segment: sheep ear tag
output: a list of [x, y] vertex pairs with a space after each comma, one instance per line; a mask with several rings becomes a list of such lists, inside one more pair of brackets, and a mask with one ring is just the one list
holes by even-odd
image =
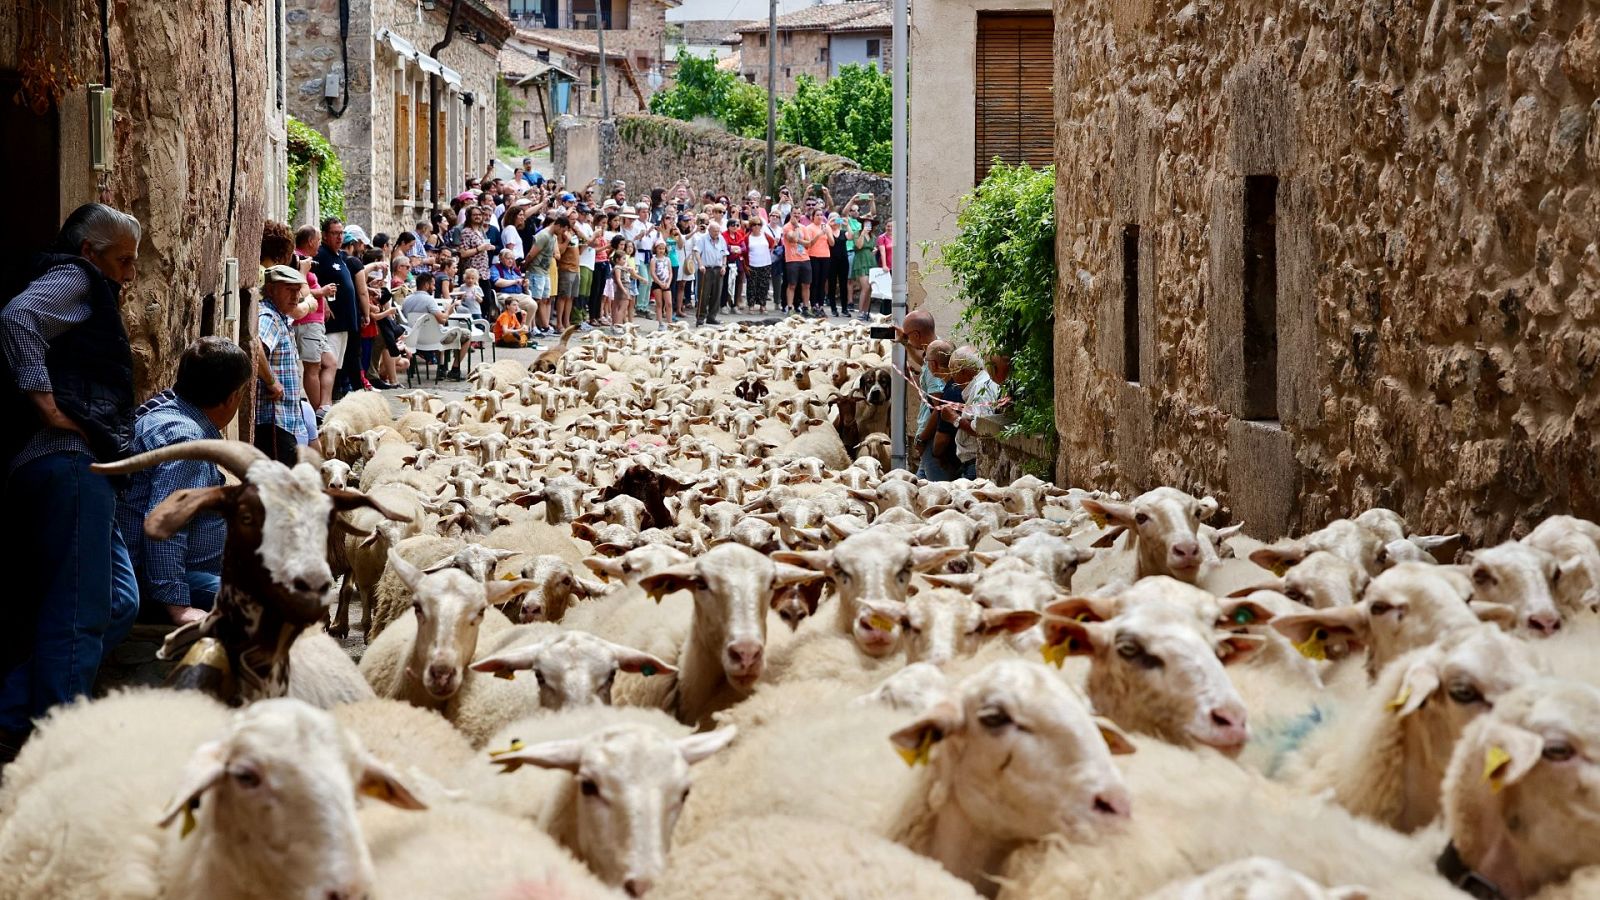
[[497, 757], [520, 751], [525, 747], [524, 743], [519, 739], [513, 738], [506, 749], [489, 751], [490, 757]]
[[515, 680], [515, 670], [511, 669], [497, 670], [493, 673], [494, 677], [506, 680]]
[[659, 670], [653, 665], [646, 663], [640, 669], [640, 675], [647, 677], [654, 676]]
[[1411, 695], [1411, 687], [1403, 685], [1399, 693], [1386, 705], [1386, 709], [1391, 712], [1397, 712], [1405, 706]]
[[1483, 773], [1483, 780], [1489, 784], [1492, 792], [1498, 792], [1503, 786], [1503, 780], [1512, 757], [1505, 749], [1497, 745], [1492, 745], [1485, 751], [1485, 763]]
[[1063, 666], [1064, 662], [1071, 654], [1073, 638], [1069, 637], [1064, 641], [1058, 644], [1046, 644], [1041, 647], [1041, 654], [1044, 660], [1059, 669]]
[[882, 631], [891, 631], [895, 628], [896, 623], [888, 617], [879, 613], [875, 613], [869, 617], [868, 623], [875, 629]]
[[1313, 630], [1311, 634], [1304, 642], [1292, 645], [1305, 657], [1315, 661], [1323, 661], [1327, 659], [1326, 647], [1327, 631], [1320, 627]]
[[896, 751], [909, 767], [928, 764], [931, 748], [934, 742], [933, 730], [924, 731], [924, 733], [917, 747], [913, 749], [896, 746]]

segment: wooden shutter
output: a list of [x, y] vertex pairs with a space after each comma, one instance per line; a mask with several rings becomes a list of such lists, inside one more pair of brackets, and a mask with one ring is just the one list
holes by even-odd
[[982, 180], [997, 157], [1008, 164], [1026, 163], [1037, 168], [1054, 162], [1053, 38], [1053, 14], [980, 14], [978, 18], [975, 83], [975, 183]]

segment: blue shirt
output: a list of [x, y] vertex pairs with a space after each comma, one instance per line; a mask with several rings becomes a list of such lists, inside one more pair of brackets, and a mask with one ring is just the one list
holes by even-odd
[[[52, 392], [52, 385], [45, 365], [50, 341], [88, 320], [91, 310], [87, 297], [90, 287], [88, 276], [76, 266], [60, 264], [35, 280], [0, 311], [0, 343], [20, 389], [26, 391]], [[44, 427], [33, 435], [11, 463], [11, 471], [48, 454], [66, 452], [91, 453], [88, 443], [76, 432]]]
[[[184, 576], [189, 572], [203, 572], [220, 575], [227, 524], [217, 512], [201, 512], [167, 541], [152, 541], [144, 535], [143, 522], [150, 512], [176, 490], [222, 486], [224, 479], [216, 464], [197, 460], [175, 460], [129, 475], [129, 486], [118, 499], [117, 521], [147, 600], [182, 607], [190, 606], [190, 592]], [[223, 437], [201, 410], [169, 390], [152, 398], [136, 411], [130, 454], [138, 454], [180, 442]]]
[[[934, 375], [925, 357], [919, 376], [919, 386], [924, 395], [932, 397], [938, 397], [944, 388], [944, 381]], [[925, 427], [932, 409], [924, 400], [919, 407], [916, 433], [920, 435]]]
[[[964, 403], [963, 387], [952, 380], [945, 384], [939, 395], [940, 399], [951, 403], [960, 404]], [[959, 431], [956, 424], [941, 417], [936, 427], [936, 433], [955, 434]]]

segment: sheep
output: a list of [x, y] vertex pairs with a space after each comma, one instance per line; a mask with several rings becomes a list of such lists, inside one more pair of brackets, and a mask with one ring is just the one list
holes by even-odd
[[403, 816], [381, 808], [364, 809], [359, 817], [372, 849], [376, 897], [436, 900], [608, 900], [617, 896], [551, 838], [529, 823], [473, 804], [449, 803]]
[[371, 430], [392, 425], [393, 417], [386, 398], [380, 394], [352, 390], [326, 411], [319, 430], [325, 439], [323, 445], [330, 454], [348, 462], [353, 461], [359, 449], [348, 439]]
[[1218, 604], [1210, 594], [1171, 578], [1156, 576], [1143, 579], [1114, 598], [1066, 600], [1047, 608], [1045, 657], [1090, 656], [1088, 693], [1096, 708], [1123, 728], [1152, 735], [1182, 746], [1205, 745], [1227, 754], [1238, 754], [1249, 737], [1247, 708], [1223, 667], [1241, 662], [1261, 647], [1261, 638], [1217, 631]]
[[515, 679], [515, 672], [533, 670], [538, 687], [540, 708], [553, 710], [584, 706], [611, 705], [613, 684], [619, 672], [636, 673], [644, 677], [676, 675], [677, 668], [654, 655], [616, 644], [586, 632], [561, 629], [541, 624], [509, 628], [495, 634], [486, 642], [479, 659], [470, 665], [473, 671], [494, 674], [505, 679]]
[[[1031, 564], [1018, 557], [1004, 556], [978, 574], [929, 575], [923, 576], [936, 585], [968, 589], [974, 602], [987, 609], [1042, 612], [1046, 606], [1060, 597], [1056, 580], [1042, 573]], [[1020, 652], [1037, 651], [1043, 644], [1044, 638], [1042, 628], [1034, 627], [1009, 635], [1008, 642]]]
[[1293, 791], [1205, 751], [1186, 750], [1156, 741], [1135, 739], [1136, 753], [1118, 758], [1131, 797], [1132, 814], [1123, 828], [1106, 832], [1092, 843], [1059, 836], [1013, 853], [1002, 874], [1001, 900], [1047, 897], [1074, 900], [1109, 897], [1143, 897], [1177, 879], [1196, 876], [1222, 865], [1256, 855], [1289, 861], [1306, 877], [1324, 884], [1363, 882], [1382, 885], [1383, 895], [1418, 900], [1444, 900], [1461, 896], [1434, 875], [1422, 847], [1383, 827], [1356, 818], [1339, 807]]
[[603, 597], [613, 589], [606, 584], [583, 577], [568, 559], [552, 554], [539, 554], [525, 559], [518, 570], [518, 576], [534, 585], [518, 599], [509, 601], [503, 610], [513, 622], [525, 623], [537, 621], [560, 622], [574, 601]]
[[1365, 571], [1342, 556], [1326, 551], [1314, 551], [1275, 580], [1262, 580], [1259, 586], [1264, 589], [1277, 591], [1295, 602], [1312, 608], [1321, 609], [1353, 605], [1359, 601], [1370, 580]]
[[[708, 763], [678, 827], [685, 844], [740, 816], [775, 814], [813, 816], [869, 829], [941, 862], [952, 874], [987, 892], [995, 886], [987, 879], [1016, 847], [1061, 831], [1086, 840], [1127, 820], [1130, 799], [1110, 756], [1133, 749], [1125, 736], [1109, 723], [1094, 718], [1079, 694], [1040, 664], [1002, 659], [963, 680], [955, 694], [909, 722], [905, 713], [870, 707], [843, 708], [826, 714], [777, 720]], [[888, 743], [912, 766], [902, 766]]]
[[1537, 679], [1543, 668], [1533, 647], [1485, 623], [1450, 633], [1437, 642], [1410, 652], [1390, 663], [1337, 729], [1321, 729], [1301, 751], [1304, 774], [1293, 781], [1309, 793], [1328, 796], [1351, 811], [1404, 832], [1415, 831], [1433, 821], [1439, 811], [1439, 790], [1453, 745], [1465, 726], [1476, 716], [1496, 706], [1502, 696], [1523, 683]]
[[1371, 891], [1364, 887], [1349, 885], [1327, 888], [1277, 860], [1264, 857], [1250, 857], [1220, 866], [1206, 874], [1176, 882], [1149, 896], [1146, 900], [1235, 900], [1239, 898], [1270, 897], [1276, 900], [1368, 900]]
[[1600, 690], [1589, 684], [1543, 678], [1525, 684], [1506, 695], [1465, 730], [1450, 761], [1443, 788], [1443, 807], [1450, 843], [1440, 861], [1441, 872], [1465, 889], [1476, 882], [1503, 897], [1589, 897], [1600, 882], [1600, 845], [1594, 828], [1600, 814], [1596, 807], [1594, 747], [1600, 746]]
[[420, 707], [443, 710], [472, 673], [466, 667], [473, 657], [481, 624], [496, 628], [510, 625], [492, 605], [533, 586], [524, 580], [482, 582], [454, 568], [426, 574], [396, 552], [390, 552], [389, 564], [414, 596], [413, 616], [398, 619], [369, 647], [360, 664], [360, 670], [380, 696], [404, 700]]
[[347, 539], [344, 553], [351, 569], [340, 588], [337, 607], [328, 632], [341, 639], [349, 634], [349, 608], [359, 598], [362, 608], [361, 629], [364, 635], [372, 636], [377, 603], [376, 591], [385, 569], [389, 552], [406, 538], [420, 534], [425, 528], [426, 510], [415, 490], [403, 484], [379, 484], [367, 494], [383, 504], [386, 509], [399, 511], [405, 517], [403, 521], [391, 521], [385, 514], [369, 509], [357, 509], [345, 515], [346, 524], [352, 535]]
[[1558, 561], [1559, 581], [1557, 585], [1557, 599], [1566, 613], [1600, 610], [1600, 525], [1570, 516], [1559, 515], [1546, 518], [1523, 539], [1524, 543], [1548, 553]]
[[368, 700], [343, 704], [329, 711], [345, 731], [357, 737], [365, 748], [401, 771], [417, 795], [430, 805], [447, 800], [465, 798], [465, 791], [481, 773], [482, 756], [461, 733], [436, 712], [388, 698], [373, 698]]
[[696, 724], [748, 694], [764, 669], [768, 609], [773, 594], [782, 586], [818, 579], [817, 573], [771, 560], [739, 544], [723, 544], [689, 562], [667, 567], [640, 580], [640, 587], [657, 600], [676, 591], [690, 591], [693, 596], [692, 619], [675, 663], [680, 669], [673, 691], [672, 708], [679, 721]]
[[1519, 542], [1508, 542], [1498, 546], [1477, 550], [1469, 557], [1468, 566], [1473, 586], [1473, 601], [1504, 604], [1514, 614], [1516, 626], [1536, 637], [1546, 637], [1562, 629], [1563, 617], [1556, 600], [1554, 588], [1561, 575], [1560, 565], [1554, 556], [1530, 544]]
[[1084, 498], [1079, 503], [1101, 527], [1109, 525], [1126, 530], [1136, 563], [1135, 578], [1164, 575], [1192, 584], [1200, 573], [1202, 558], [1197, 529], [1201, 521], [1208, 519], [1218, 510], [1218, 502], [1212, 497], [1196, 498], [1175, 488], [1161, 487], [1146, 492], [1126, 503], [1103, 499]]
[[1052, 578], [1062, 591], [1070, 591], [1073, 577], [1080, 565], [1094, 556], [1094, 549], [1076, 547], [1063, 538], [1041, 533], [1034, 533], [1022, 537], [1010, 545], [1006, 555], [1028, 562], [1037, 570]]
[[1271, 626], [1289, 639], [1304, 654], [1314, 659], [1342, 660], [1353, 648], [1367, 647], [1365, 670], [1374, 679], [1384, 666], [1407, 651], [1433, 642], [1453, 629], [1476, 626], [1480, 615], [1495, 615], [1505, 607], [1474, 608], [1467, 603], [1472, 595], [1471, 582], [1461, 573], [1445, 567], [1413, 562], [1399, 564], [1372, 579], [1360, 604], [1276, 617]]
[[805, 567], [828, 574], [838, 594], [836, 624], [838, 632], [852, 634], [862, 650], [870, 656], [883, 656], [895, 650], [900, 638], [900, 626], [892, 617], [884, 617], [883, 612], [904, 601], [914, 572], [934, 568], [963, 553], [963, 548], [933, 548], [912, 546], [905, 538], [880, 530], [868, 530], [848, 537], [830, 550], [785, 551], [772, 554], [773, 561]]
[[376, 695], [350, 658], [336, 640], [320, 630], [310, 629], [300, 633], [291, 646], [289, 656], [290, 663], [287, 695], [323, 709], [332, 709], [340, 705], [374, 699]]
[[649, 895], [657, 900], [700, 900], [707, 897], [753, 897], [773, 895], [781, 886], [785, 895], [805, 897], [849, 896], [853, 900], [977, 900], [972, 887], [944, 870], [938, 863], [870, 833], [845, 825], [789, 816], [763, 816], [736, 821], [709, 833], [689, 845], [675, 848], [659, 886]]
[[373, 880], [372, 863], [356, 819], [357, 793], [409, 810], [422, 806], [398, 776], [369, 753], [327, 713], [288, 698], [261, 700], [235, 713], [199, 696], [168, 692], [132, 691], [60, 709], [45, 720], [17, 763], [29, 777], [16, 791], [0, 830], [0, 896], [70, 898], [202, 898], [355, 897], [367, 895]]
[[683, 802], [690, 792], [691, 766], [727, 746], [737, 732], [732, 727], [697, 735], [659, 710], [618, 708], [569, 710], [514, 722], [501, 729], [488, 743], [492, 762], [503, 769], [473, 792], [476, 799], [487, 806], [535, 822], [583, 860], [606, 883], [621, 887], [631, 896], [643, 896], [661, 876]]
[[773, 455], [781, 457], [816, 457], [823, 460], [824, 465], [831, 470], [843, 469], [851, 465], [851, 459], [837, 431], [832, 424], [821, 418], [807, 418], [797, 421], [794, 437], [777, 448]]
[[[515, 551], [491, 548], [433, 534], [419, 534], [400, 540], [393, 548], [403, 559], [426, 572], [435, 572], [447, 567], [454, 567], [481, 581], [493, 579], [498, 563], [515, 555]], [[411, 608], [413, 601], [411, 591], [394, 570], [386, 565], [372, 592], [370, 621], [363, 632], [369, 646], [388, 626]]]
[[178, 443], [93, 469], [101, 475], [124, 475], [176, 459], [211, 461], [241, 481], [237, 484], [174, 492], [147, 516], [144, 531], [153, 540], [166, 540], [201, 510], [218, 510], [227, 520], [227, 538], [223, 550], [221, 584], [212, 613], [171, 633], [162, 648], [161, 658], [171, 658], [182, 648], [188, 651], [170, 679], [175, 686], [202, 689], [230, 703], [285, 695], [288, 690], [289, 650], [298, 632], [324, 620], [334, 577], [327, 552], [335, 514], [367, 507], [387, 520], [405, 520], [409, 514], [386, 507], [385, 501], [350, 490], [325, 488], [316, 465], [303, 461], [292, 468], [272, 461], [251, 445], [222, 439]]

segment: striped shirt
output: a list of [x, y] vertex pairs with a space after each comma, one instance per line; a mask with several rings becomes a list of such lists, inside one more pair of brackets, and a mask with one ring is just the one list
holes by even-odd
[[[190, 593], [185, 577], [187, 572], [205, 572], [220, 575], [227, 523], [215, 512], [201, 512], [167, 541], [151, 541], [143, 534], [143, 522], [151, 511], [177, 490], [222, 486], [224, 479], [216, 464], [195, 460], [174, 460], [130, 475], [127, 489], [118, 498], [117, 521], [144, 592], [142, 599], [180, 607], [190, 606]], [[168, 390], [154, 396], [136, 411], [131, 455], [173, 444], [196, 440], [222, 438], [219, 431], [200, 409]]]
[[[0, 344], [20, 389], [33, 392], [54, 392], [45, 361], [50, 341], [88, 320], [91, 310], [88, 299], [90, 288], [88, 277], [79, 267], [59, 264], [35, 280], [0, 311]], [[49, 454], [68, 452], [91, 453], [88, 443], [77, 432], [45, 427], [33, 435], [11, 463], [11, 471]]]
[[258, 384], [256, 404], [256, 423], [273, 425], [298, 438], [304, 434], [304, 424], [300, 410], [302, 369], [297, 350], [293, 328], [287, 318], [269, 303], [262, 302], [258, 316], [258, 336], [266, 352], [269, 366], [276, 380], [283, 388], [282, 396], [276, 400], [271, 399], [264, 384]]

